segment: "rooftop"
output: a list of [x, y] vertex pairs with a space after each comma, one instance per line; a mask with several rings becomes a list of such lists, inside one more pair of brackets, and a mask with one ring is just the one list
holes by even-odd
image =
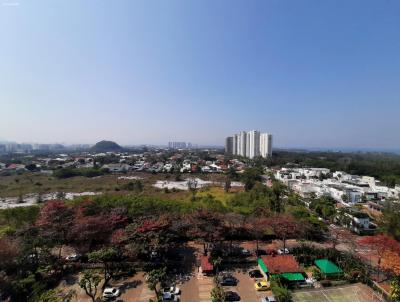
[[299, 265], [294, 256], [290, 255], [268, 255], [266, 256], [262, 256], [261, 259], [262, 261], [265, 265], [268, 271], [273, 274], [287, 273], [291, 273], [300, 272], [301, 270]]

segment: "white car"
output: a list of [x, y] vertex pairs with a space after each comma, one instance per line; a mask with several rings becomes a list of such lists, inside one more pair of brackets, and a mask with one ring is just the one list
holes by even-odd
[[261, 302], [276, 302], [276, 300], [274, 296], [268, 296], [266, 297], [261, 299]]
[[278, 249], [277, 252], [279, 255], [288, 254], [291, 252], [286, 248], [284, 249]]
[[179, 302], [180, 300], [180, 296], [178, 295], [173, 294], [169, 292], [164, 292], [163, 295], [162, 301], [165, 302]]
[[120, 290], [117, 288], [106, 288], [103, 293], [103, 298], [114, 298], [119, 296], [120, 294]]
[[68, 256], [64, 259], [67, 261], [74, 261], [72, 262], [77, 261], [80, 259], [80, 255], [76, 254], [72, 254]]
[[175, 295], [179, 295], [180, 293], [180, 288], [179, 288], [175, 286], [173, 286], [169, 287], [163, 288], [163, 293], [170, 293]]

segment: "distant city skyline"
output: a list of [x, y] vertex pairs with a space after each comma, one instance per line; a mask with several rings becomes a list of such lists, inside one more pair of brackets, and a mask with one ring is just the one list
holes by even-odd
[[[400, 148], [381, 148], [339, 147], [330, 147], [296, 146], [298, 147], [290, 146], [273, 146], [275, 151], [283, 150], [302, 151], [308, 151], [312, 152], [316, 151], [327, 152], [351, 152], [349, 153], [358, 152], [387, 152], [391, 153], [400, 154]], [[2, 149], [2, 147], [8, 144], [15, 144], [22, 145], [26, 144], [37, 145], [55, 145], [60, 144], [66, 147], [76, 146], [87, 147], [93, 146], [97, 142], [91, 143], [76, 143], [54, 142], [42, 143], [44, 142], [22, 142], [6, 140], [0, 138], [0, 152]], [[170, 142], [162, 144], [130, 143], [132, 144], [122, 144], [114, 140], [118, 144], [125, 147], [137, 147], [144, 146], [165, 147], [169, 147]], [[226, 148], [226, 144], [202, 144], [190, 143], [192, 147], [197, 148], [210, 147], [214, 147], [223, 149]]]
[[18, 0], [18, 5], [0, 5], [0, 58], [0, 137], [9, 141], [46, 143], [93, 144], [103, 139], [114, 141], [122, 145], [164, 145], [169, 141], [189, 141], [199, 145], [222, 145], [225, 137], [242, 129], [260, 129], [274, 134], [274, 146], [284, 148], [342, 148], [384, 150], [400, 150], [399, 129], [400, 95], [399, 91], [400, 71], [400, 1], [353, 0], [345, 1], [325, 0], [298, 1], [294, 0], [218, 1], [131, 1], [105, 2], [72, 0], [60, 1], [40, 0], [36, 1]]

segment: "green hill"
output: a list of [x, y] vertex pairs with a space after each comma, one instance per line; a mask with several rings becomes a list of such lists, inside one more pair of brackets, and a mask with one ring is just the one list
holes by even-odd
[[95, 144], [91, 149], [91, 151], [96, 152], [114, 152], [121, 151], [123, 148], [119, 145], [116, 143], [112, 141], [107, 141], [103, 140]]

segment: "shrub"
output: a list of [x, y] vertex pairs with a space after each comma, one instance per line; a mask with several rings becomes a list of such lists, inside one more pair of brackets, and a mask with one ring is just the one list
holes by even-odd
[[329, 280], [324, 280], [319, 283], [324, 287], [330, 287], [332, 286], [332, 282]]

